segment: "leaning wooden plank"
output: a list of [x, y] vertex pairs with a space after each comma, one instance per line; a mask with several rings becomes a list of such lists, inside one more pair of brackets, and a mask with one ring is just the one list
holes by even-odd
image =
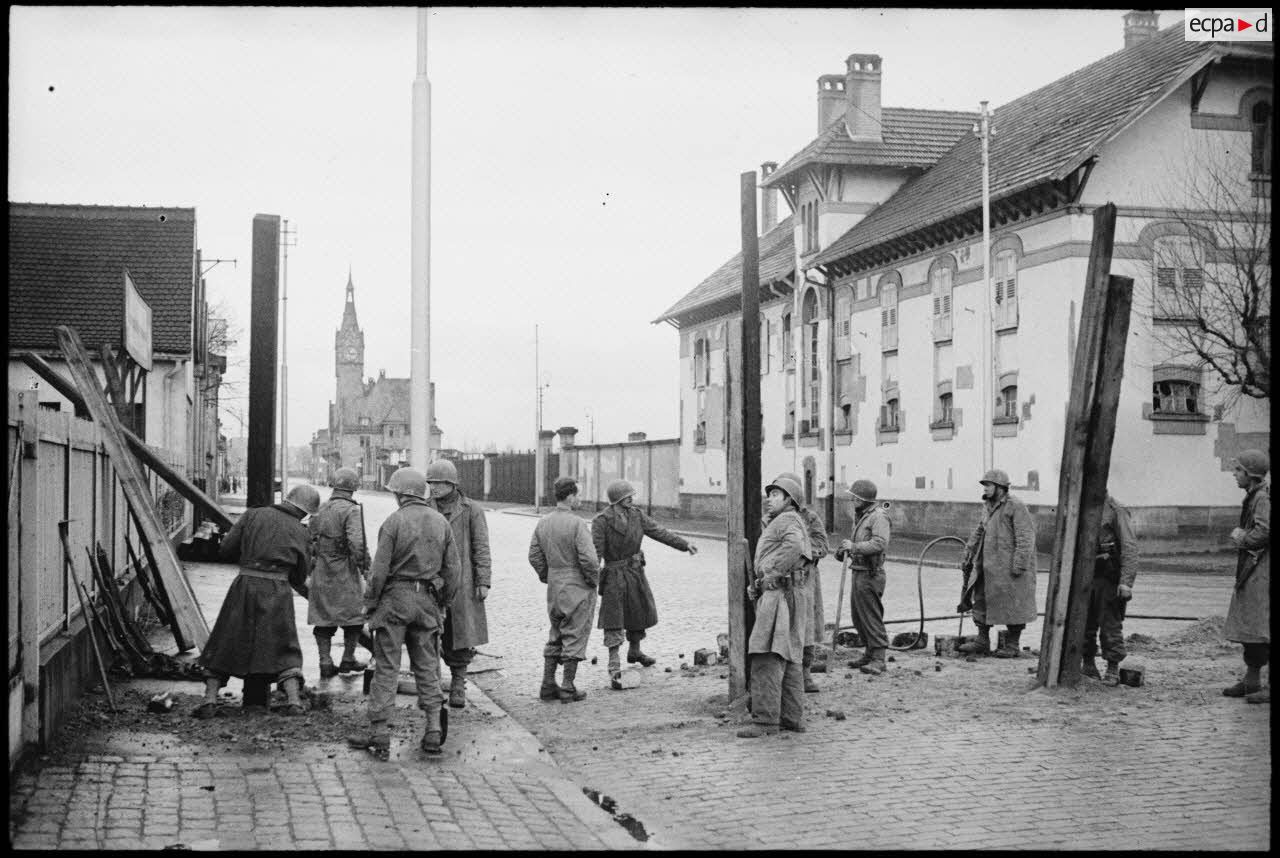
[[159, 519], [138, 462], [130, 450], [115, 412], [106, 401], [79, 335], [70, 326], [58, 325], [55, 329], [74, 381], [93, 419], [101, 428], [103, 441], [118, 476], [124, 494], [138, 521], [146, 550], [155, 562], [174, 612], [175, 624], [172, 630], [180, 650], [203, 647], [208, 638], [209, 630], [193, 592]]
[[[147, 466], [168, 483], [185, 498], [199, 508], [225, 532], [234, 524], [220, 506], [181, 474], [175, 471], [155, 455], [143, 440], [126, 427], [120, 426], [121, 432], [133, 451]], [[71, 383], [39, 356], [28, 351], [20, 356], [23, 361], [68, 400], [77, 411], [88, 412], [83, 398]]]
[[169, 604], [167, 595], [163, 589], [163, 585], [154, 567], [150, 563], [145, 564], [137, 555], [130, 540], [126, 535], [125, 542], [130, 562], [136, 570], [139, 580], [143, 582], [144, 593], [151, 602], [161, 622], [172, 629], [176, 625], [172, 609]]

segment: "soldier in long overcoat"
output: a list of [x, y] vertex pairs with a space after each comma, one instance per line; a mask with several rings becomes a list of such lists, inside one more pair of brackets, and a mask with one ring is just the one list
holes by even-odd
[[656, 605], [644, 570], [645, 560], [640, 548], [643, 538], [647, 536], [671, 547], [695, 555], [698, 549], [678, 535], [670, 532], [631, 504], [635, 489], [625, 479], [610, 483], [606, 491], [610, 504], [592, 520], [593, 543], [602, 565], [599, 589], [601, 600], [597, 627], [604, 630], [604, 641], [609, 653], [608, 669], [612, 688], [621, 690], [619, 649], [624, 638], [629, 642], [627, 661], [649, 667], [656, 662], [640, 650], [640, 642], [645, 638], [647, 629], [658, 623]]
[[219, 558], [239, 563], [239, 573], [229, 588], [198, 662], [208, 675], [204, 701], [192, 712], [197, 718], [209, 718], [216, 714], [218, 692], [230, 676], [267, 683], [276, 681], [286, 694], [285, 715], [301, 715], [302, 655], [298, 640], [292, 594], [308, 597], [306, 581], [310, 568], [309, 534], [301, 519], [319, 509], [319, 493], [309, 484], [294, 487], [280, 504], [247, 509], [229, 530], [219, 545]]
[[748, 652], [751, 662], [750, 685], [752, 724], [736, 733], [741, 738], [755, 738], [776, 733], [780, 728], [804, 733], [802, 659], [811, 616], [807, 602], [795, 594], [796, 577], [805, 575], [812, 553], [805, 522], [799, 512], [803, 496], [798, 481], [782, 476], [766, 487], [765, 509], [768, 523], [757, 542], [752, 580], [748, 587], [748, 597], [756, 601], [754, 622], [748, 642]]
[[443, 661], [450, 668], [451, 680], [448, 705], [453, 708], [464, 708], [467, 670], [475, 655], [476, 648], [488, 642], [486, 600], [492, 581], [490, 546], [484, 510], [459, 490], [457, 468], [447, 458], [430, 463], [425, 476], [432, 496], [427, 504], [444, 515], [451, 525], [462, 566], [462, 577], [458, 592], [448, 611], [441, 647]]
[[[553, 489], [557, 503], [556, 508], [538, 522], [530, 541], [528, 560], [542, 582], [547, 585], [547, 606], [551, 627], [543, 652], [544, 673], [539, 693], [540, 699], [570, 702], [584, 699], [587, 693], [577, 689], [574, 682], [578, 664], [585, 656], [597, 599], [597, 587], [600, 574], [599, 561], [587, 522], [573, 512], [579, 505], [577, 481], [564, 475], [556, 480]], [[564, 684], [556, 685], [557, 666], [563, 666]]]
[[967, 542], [962, 567], [964, 581], [959, 611], [972, 610], [973, 619], [978, 628], [978, 641], [960, 646], [960, 652], [982, 655], [990, 651], [990, 626], [1004, 624], [1007, 628], [1006, 643], [994, 654], [1003, 658], [1019, 657], [1020, 636], [1025, 625], [1037, 619], [1035, 532], [1034, 520], [1022, 501], [1009, 493], [1009, 477], [1003, 470], [991, 469], [982, 478], [984, 507], [981, 519]]
[[[365, 665], [355, 660], [355, 650], [364, 623], [363, 594], [370, 557], [367, 549], [362, 506], [354, 500], [353, 493], [358, 485], [358, 474], [351, 468], [340, 468], [335, 472], [331, 497], [308, 522], [312, 540], [313, 562], [309, 584], [308, 623], [314, 626], [313, 633], [318, 650], [321, 678], [364, 671]], [[331, 656], [332, 639], [340, 625], [344, 633], [344, 649], [341, 663], [335, 666]]]
[[[813, 554], [806, 567], [806, 573], [795, 590], [796, 599], [804, 601], [810, 614], [809, 633], [804, 645], [802, 667], [802, 677], [805, 693], [816, 693], [821, 690], [811, 675], [815, 644], [822, 643], [825, 621], [818, 562], [829, 552], [826, 528], [821, 516], [807, 506], [802, 506], [798, 511], [805, 523]], [[801, 484], [801, 478], [795, 473], [787, 472], [778, 476]]]
[[1238, 552], [1236, 578], [1224, 631], [1225, 639], [1242, 644], [1246, 671], [1243, 680], [1222, 691], [1226, 697], [1245, 697], [1249, 703], [1269, 703], [1269, 687], [1261, 685], [1261, 669], [1269, 663], [1270, 643], [1269, 604], [1269, 526], [1270, 508], [1269, 487], [1264, 481], [1269, 468], [1269, 456], [1260, 450], [1250, 449], [1240, 453], [1232, 470], [1238, 486], [1246, 491], [1238, 526], [1230, 534]]

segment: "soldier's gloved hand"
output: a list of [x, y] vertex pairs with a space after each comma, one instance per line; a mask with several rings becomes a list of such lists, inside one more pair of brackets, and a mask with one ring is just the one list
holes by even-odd
[[687, 549], [687, 553], [691, 555], [696, 555], [698, 552], [697, 545], [689, 544]]
[[750, 600], [755, 601], [759, 596], [759, 590], [755, 581], [753, 579], [747, 586], [747, 595]]
[[1231, 531], [1229, 539], [1238, 546], [1245, 532], [1241, 527], [1236, 527]]
[[1132, 597], [1132, 589], [1129, 585], [1119, 584], [1117, 590], [1118, 597], [1123, 601], [1129, 601]]
[[475, 598], [481, 601], [485, 601], [490, 588], [484, 585], [477, 585], [475, 588]]
[[847, 553], [853, 548], [853, 544], [850, 540], [846, 539], [840, 543], [839, 550], [840, 552]]

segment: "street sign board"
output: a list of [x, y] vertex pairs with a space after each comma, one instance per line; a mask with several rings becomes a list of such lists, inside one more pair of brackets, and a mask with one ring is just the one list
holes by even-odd
[[152, 310], [139, 293], [127, 269], [124, 269], [125, 312], [124, 331], [124, 348], [137, 365], [150, 372], [152, 366]]

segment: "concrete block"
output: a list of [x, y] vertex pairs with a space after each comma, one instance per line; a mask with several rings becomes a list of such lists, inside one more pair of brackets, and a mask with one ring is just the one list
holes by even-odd
[[837, 634], [836, 641], [837, 645], [851, 648], [855, 648], [865, 646], [860, 636], [856, 631], [842, 631]]
[[640, 668], [629, 668], [621, 671], [619, 681], [623, 689], [633, 689], [640, 686], [643, 680], [643, 675]]
[[960, 642], [960, 638], [953, 635], [940, 635], [935, 637], [934, 644], [935, 654], [939, 656], [955, 656]]
[[729, 655], [729, 635], [726, 633], [722, 633], [717, 635], [716, 641], [718, 650], [721, 657], [727, 659]]
[[711, 665], [715, 664], [718, 653], [713, 649], [702, 648], [695, 651], [694, 656], [694, 665]]
[[1119, 677], [1121, 684], [1137, 688], [1143, 686], [1145, 675], [1145, 667], [1135, 665], [1127, 667], [1121, 667], [1119, 671]]
[[920, 633], [917, 638], [917, 632], [904, 632], [895, 635], [891, 642], [893, 647], [899, 647], [910, 646], [911, 650], [920, 649], [925, 649], [928, 644], [928, 633]]

